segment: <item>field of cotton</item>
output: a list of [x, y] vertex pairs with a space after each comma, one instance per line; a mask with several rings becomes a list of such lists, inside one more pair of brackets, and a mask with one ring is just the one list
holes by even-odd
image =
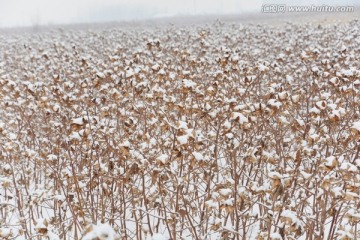
[[0, 34], [0, 239], [85, 239], [150, 239], [156, 240], [197, 239], [201, 240], [230, 239], [307, 239], [360, 239], [360, 36], [359, 21], [344, 22], [263, 24], [246, 24], [216, 21], [185, 26], [165, 25], [154, 27], [119, 27], [87, 29], [58, 29], [38, 32]]

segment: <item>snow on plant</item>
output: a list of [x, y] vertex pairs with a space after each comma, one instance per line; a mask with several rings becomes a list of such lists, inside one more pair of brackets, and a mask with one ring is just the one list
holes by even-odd
[[0, 239], [7, 239], [236, 239], [359, 239], [360, 157], [360, 92], [359, 29], [356, 21], [328, 24], [283, 24], [279, 26], [245, 25], [217, 22], [192, 26], [127, 29], [117, 28], [86, 30], [45, 31], [37, 34], [0, 34]]
[[81, 239], [84, 240], [115, 240], [115, 232], [111, 226], [107, 224], [99, 224], [97, 225], [91, 225], [86, 227], [84, 233], [84, 234]]

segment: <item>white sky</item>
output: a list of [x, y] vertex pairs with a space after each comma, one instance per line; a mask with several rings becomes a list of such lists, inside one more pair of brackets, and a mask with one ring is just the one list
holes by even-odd
[[25, 26], [29, 26], [39, 24], [62, 24], [88, 22], [120, 21], [123, 20], [138, 20], [156, 17], [195, 14], [237, 14], [252, 11], [260, 12], [262, 4], [267, 3], [285, 3], [288, 5], [315, 4], [354, 5], [358, 0], [0, 0], [0, 27]]

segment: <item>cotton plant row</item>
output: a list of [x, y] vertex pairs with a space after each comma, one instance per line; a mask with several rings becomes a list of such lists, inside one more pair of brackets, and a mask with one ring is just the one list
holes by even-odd
[[196, 26], [92, 30], [57, 30], [35, 34], [0, 35], [0, 158], [0, 239], [155, 239], [355, 239], [360, 237], [359, 189], [360, 185], [360, 110], [359, 29], [356, 21], [323, 25], [289, 23], [275, 26], [215, 22]]

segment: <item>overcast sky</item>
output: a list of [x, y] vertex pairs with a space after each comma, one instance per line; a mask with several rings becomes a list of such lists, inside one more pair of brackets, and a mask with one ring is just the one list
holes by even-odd
[[227, 14], [238, 14], [251, 11], [260, 13], [262, 4], [267, 3], [285, 3], [288, 5], [313, 4], [342, 5], [354, 5], [358, 0], [0, 0], [0, 27], [27, 26], [53, 24], [63, 24], [89, 22], [99, 22], [129, 20], [138, 20], [159, 17], [182, 15]]

